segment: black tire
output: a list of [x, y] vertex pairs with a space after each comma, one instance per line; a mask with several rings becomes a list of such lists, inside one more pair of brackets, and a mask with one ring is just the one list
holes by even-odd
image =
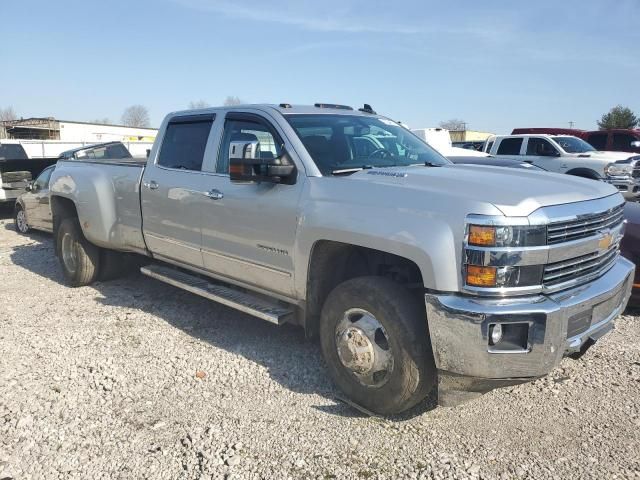
[[600, 181], [602, 178], [598, 173], [594, 171], [589, 169], [584, 168], [582, 169], [576, 169], [566, 172], [566, 174], [583, 178]]
[[17, 201], [14, 210], [14, 224], [17, 232], [22, 234], [26, 234], [31, 230], [27, 222], [26, 214], [23, 208]]
[[[320, 328], [320, 338], [323, 354], [332, 378], [339, 388], [354, 402], [373, 412], [381, 414], [397, 414], [414, 406], [424, 399], [435, 383], [437, 376], [430, 341], [424, 304], [420, 295], [416, 295], [401, 285], [383, 277], [358, 277], [338, 285], [329, 295], [322, 309]], [[384, 339], [393, 359], [392, 367], [384, 375], [386, 379], [381, 385], [364, 385], [355, 372], [344, 365], [338, 352], [339, 338], [346, 338], [338, 333], [349, 312], [360, 309], [371, 313], [383, 328]]]
[[56, 244], [57, 254], [64, 273], [65, 278], [70, 285], [74, 287], [89, 285], [97, 279], [99, 273], [100, 257], [100, 248], [90, 243], [84, 236], [77, 218], [66, 218], [61, 221], [56, 233]]

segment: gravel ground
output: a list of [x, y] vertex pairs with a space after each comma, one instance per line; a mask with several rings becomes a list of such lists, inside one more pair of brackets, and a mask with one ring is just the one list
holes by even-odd
[[48, 234], [17, 235], [6, 211], [0, 221], [0, 479], [45, 478], [232, 478], [236, 479], [335, 478], [640, 478], [640, 325], [637, 316], [626, 315], [618, 320], [616, 329], [578, 361], [566, 359], [550, 376], [530, 384], [498, 390], [457, 408], [434, 408], [433, 399], [401, 418], [368, 418], [336, 400], [316, 343], [305, 340], [302, 329], [271, 325], [139, 275], [76, 290], [64, 286]]

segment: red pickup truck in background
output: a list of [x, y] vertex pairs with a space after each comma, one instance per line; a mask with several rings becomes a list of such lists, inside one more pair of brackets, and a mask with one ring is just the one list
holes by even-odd
[[617, 129], [588, 131], [576, 129], [560, 128], [550, 128], [542, 127], [540, 128], [517, 128], [512, 131], [512, 135], [519, 134], [541, 134], [564, 135], [573, 135], [586, 141], [599, 151], [616, 151], [640, 153], [640, 130], [624, 129]]

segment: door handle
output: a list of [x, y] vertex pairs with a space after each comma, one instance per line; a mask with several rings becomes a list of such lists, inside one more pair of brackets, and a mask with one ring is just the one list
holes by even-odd
[[143, 182], [142, 185], [146, 188], [153, 190], [157, 189], [159, 186], [157, 182], [152, 180], [152, 181], [147, 182]]
[[224, 194], [218, 190], [217, 189], [213, 189], [206, 193], [207, 197], [213, 200], [219, 200], [223, 198], [224, 198]]

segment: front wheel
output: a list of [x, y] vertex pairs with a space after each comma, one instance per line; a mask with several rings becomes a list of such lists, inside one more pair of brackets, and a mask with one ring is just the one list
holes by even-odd
[[15, 208], [14, 221], [16, 229], [20, 234], [25, 234], [29, 232], [30, 228], [27, 222], [26, 214], [22, 206], [17, 204]]
[[331, 292], [324, 305], [321, 316], [320, 337], [323, 354], [331, 376], [339, 388], [356, 403], [376, 413], [385, 414], [395, 414], [411, 408], [424, 399], [436, 381], [436, 372], [422, 299], [401, 285], [383, 277], [359, 277], [340, 284]]
[[89, 285], [97, 279], [99, 271], [100, 248], [90, 243], [84, 236], [77, 218], [65, 218], [57, 229], [56, 240], [57, 253], [66, 279], [69, 284], [74, 287]]

